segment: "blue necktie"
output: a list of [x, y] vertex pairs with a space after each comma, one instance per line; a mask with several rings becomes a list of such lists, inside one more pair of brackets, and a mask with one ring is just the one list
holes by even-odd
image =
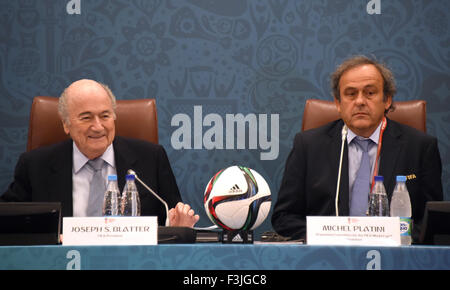
[[103, 202], [104, 194], [106, 190], [105, 180], [102, 175], [102, 169], [104, 161], [100, 158], [96, 158], [87, 162], [87, 164], [94, 172], [92, 180], [90, 184], [90, 190], [89, 195], [87, 212], [87, 216], [101, 216], [102, 214]]
[[370, 189], [370, 164], [368, 151], [369, 149], [369, 145], [372, 141], [369, 139], [359, 139], [359, 137], [355, 137], [352, 141], [359, 146], [362, 151], [362, 156], [360, 166], [357, 173], [353, 186], [352, 192], [350, 198], [350, 216], [365, 216], [367, 211], [368, 203], [368, 197]]

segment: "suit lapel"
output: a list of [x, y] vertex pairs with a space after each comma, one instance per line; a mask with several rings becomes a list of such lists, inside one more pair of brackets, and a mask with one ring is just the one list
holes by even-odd
[[382, 146], [380, 155], [380, 159], [379, 174], [384, 177], [384, 182], [388, 195], [392, 194], [393, 187], [395, 183], [395, 177], [393, 174], [397, 161], [399, 154], [405, 144], [400, 138], [401, 132], [394, 122], [388, 119], [388, 123], [382, 140]]
[[121, 137], [116, 136], [113, 142], [115, 161], [116, 165], [116, 169], [118, 177], [118, 182], [120, 193], [123, 189], [125, 184], [125, 177], [129, 169], [133, 169], [137, 161], [137, 158], [133, 151], [130, 149]]
[[[330, 172], [335, 172], [335, 176], [332, 176], [331, 180], [334, 182], [330, 188], [334, 188], [332, 195], [334, 196], [336, 192], [337, 179], [339, 172], [339, 165], [342, 142], [341, 133], [344, 121], [340, 120], [330, 129], [328, 133], [330, 140], [329, 139], [330, 144], [328, 154], [331, 168], [334, 169]], [[344, 153], [342, 163], [342, 170], [340, 182], [339, 197], [338, 205], [339, 211], [339, 215], [349, 215], [349, 186], [348, 163], [348, 149], [347, 143], [345, 140], [344, 149]]]
[[73, 216], [72, 182], [73, 153], [72, 144], [72, 140], [68, 140], [61, 144], [55, 152], [54, 157], [51, 161], [49, 178], [47, 182], [48, 186], [48, 193], [50, 200], [59, 201], [62, 203], [62, 216]]
[[[48, 193], [50, 200], [59, 201], [63, 203], [62, 214], [64, 216], [73, 216], [73, 200], [72, 195], [73, 187], [72, 180], [73, 158], [73, 140], [68, 140], [63, 143], [55, 150], [54, 157], [50, 162], [50, 174], [47, 182], [48, 186]], [[121, 137], [116, 137], [113, 142], [115, 160], [119, 186], [120, 191], [122, 191], [125, 183], [125, 176], [128, 169], [133, 169], [137, 161], [136, 155], [134, 153], [126, 144]], [[49, 185], [53, 183], [53, 187]]]

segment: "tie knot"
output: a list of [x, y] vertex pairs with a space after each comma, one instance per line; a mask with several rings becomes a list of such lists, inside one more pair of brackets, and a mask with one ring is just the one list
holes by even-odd
[[104, 161], [101, 157], [90, 160], [87, 162], [90, 167], [95, 171], [98, 171], [102, 169]]
[[356, 144], [360, 147], [363, 152], [368, 152], [369, 146], [372, 142], [372, 140], [370, 139], [361, 139], [358, 137], [356, 137], [353, 139], [355, 143]]

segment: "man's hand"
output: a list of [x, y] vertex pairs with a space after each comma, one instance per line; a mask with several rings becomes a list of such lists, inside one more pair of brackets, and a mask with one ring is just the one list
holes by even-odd
[[189, 227], [193, 227], [195, 224], [199, 219], [199, 215], [195, 214], [194, 210], [187, 204], [183, 204], [182, 202], [178, 202], [175, 208], [170, 209], [169, 212], [169, 226]]

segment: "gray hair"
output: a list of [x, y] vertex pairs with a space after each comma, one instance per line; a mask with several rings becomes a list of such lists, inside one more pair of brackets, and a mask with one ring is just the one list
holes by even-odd
[[384, 64], [377, 61], [373, 58], [365, 57], [367, 56], [357, 55], [359, 56], [354, 56], [347, 59], [340, 65], [337, 68], [331, 75], [331, 85], [332, 91], [334, 98], [340, 101], [340, 90], [339, 85], [340, 79], [345, 72], [356, 67], [367, 64], [373, 65], [380, 73], [382, 77], [383, 81], [383, 100], [386, 101], [387, 100], [387, 96], [391, 96], [392, 100], [391, 106], [386, 110], [385, 109], [385, 114], [390, 111], [394, 111], [395, 109], [394, 103], [393, 99], [396, 92], [396, 86], [394, 77], [392, 71]]
[[[70, 124], [67, 107], [68, 97], [67, 91], [70, 86], [66, 88], [65, 88], [61, 95], [60, 95], [58, 103], [58, 113], [64, 123], [69, 124]], [[102, 83], [98, 82], [97, 83], [102, 86], [107, 93], [111, 101], [113, 109], [114, 119], [116, 119], [116, 98], [108, 86]]]

